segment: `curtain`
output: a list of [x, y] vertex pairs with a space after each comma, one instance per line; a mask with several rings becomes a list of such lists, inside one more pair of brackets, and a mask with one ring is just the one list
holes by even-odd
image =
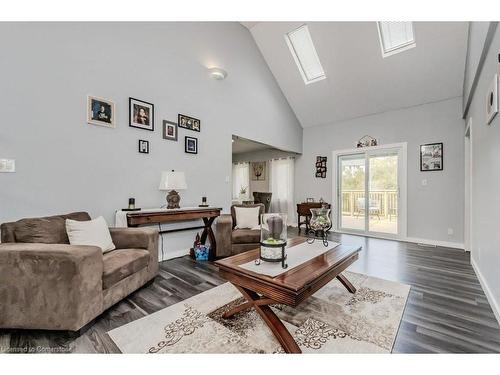
[[[239, 163], [233, 163], [232, 170], [232, 183], [233, 187], [232, 192], [233, 199], [241, 199], [240, 198], [248, 199], [249, 195], [249, 175], [250, 171], [249, 166], [249, 162], [241, 162]], [[242, 195], [241, 192], [242, 188], [246, 190], [245, 194]]]
[[296, 216], [294, 206], [294, 160], [293, 156], [288, 158], [269, 160], [270, 172], [270, 189], [272, 193], [271, 206], [271, 212], [283, 213], [287, 214], [287, 225], [296, 225]]

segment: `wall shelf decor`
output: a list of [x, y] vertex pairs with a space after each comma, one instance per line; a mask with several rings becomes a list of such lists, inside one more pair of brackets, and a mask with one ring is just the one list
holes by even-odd
[[366, 135], [364, 136], [358, 140], [356, 147], [359, 148], [365, 147], [376, 146], [378, 145], [378, 140], [373, 137], [369, 135]]
[[319, 156], [317, 156], [316, 159], [316, 175], [315, 173], [316, 178], [326, 178], [327, 166], [327, 157]]

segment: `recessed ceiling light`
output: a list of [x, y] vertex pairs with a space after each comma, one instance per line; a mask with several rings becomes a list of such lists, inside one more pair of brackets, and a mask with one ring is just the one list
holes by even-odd
[[327, 78], [321, 64], [310, 34], [307, 25], [303, 25], [298, 28], [286, 34], [285, 35], [285, 39], [292, 55], [305, 83], [308, 84]]
[[222, 80], [226, 78], [227, 76], [227, 72], [224, 70], [220, 68], [214, 67], [215, 68], [210, 68], [209, 71], [211, 77], [216, 80]]
[[404, 22], [386, 21], [384, 22], [377, 22], [377, 25], [383, 57], [387, 57], [407, 50], [415, 47], [416, 45], [413, 30], [412, 22]]

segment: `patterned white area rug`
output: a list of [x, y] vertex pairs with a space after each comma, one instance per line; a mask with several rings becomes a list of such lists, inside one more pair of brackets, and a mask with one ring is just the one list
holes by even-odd
[[[358, 290], [355, 294], [351, 294], [335, 279], [295, 308], [276, 304], [273, 309], [291, 333], [304, 353], [390, 353], [392, 349], [410, 290], [410, 286], [403, 284], [350, 272], [343, 272]], [[224, 319], [220, 316], [227, 310], [243, 301], [241, 295], [229, 282], [150, 315], [110, 331], [109, 335], [123, 353], [282, 353], [283, 349], [265, 324], [254, 310], [246, 310], [229, 319]]]

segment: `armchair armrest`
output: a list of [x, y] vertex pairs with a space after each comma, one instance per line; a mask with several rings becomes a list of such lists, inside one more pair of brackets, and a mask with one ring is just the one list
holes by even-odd
[[232, 226], [233, 228], [232, 216], [229, 214], [224, 214], [219, 216], [216, 222], [215, 227], [215, 233], [217, 245], [217, 252], [216, 257], [230, 256], [232, 253]]
[[102, 284], [103, 262], [102, 252], [100, 248], [92, 246], [78, 246], [62, 244], [14, 243], [0, 243], [0, 328], [25, 328], [77, 331], [102, 312]]
[[117, 249], [130, 248], [138, 248], [148, 250], [150, 257], [150, 261], [148, 267], [153, 277], [158, 273], [158, 263], [159, 259], [158, 254], [158, 243], [159, 235], [158, 230], [151, 228], [109, 228], [113, 242]]

